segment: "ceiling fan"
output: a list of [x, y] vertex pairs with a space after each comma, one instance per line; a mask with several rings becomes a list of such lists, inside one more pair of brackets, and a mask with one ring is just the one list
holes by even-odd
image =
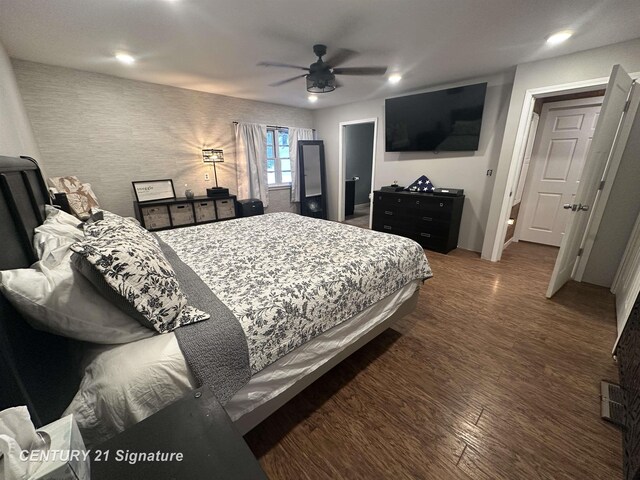
[[333, 91], [337, 87], [341, 86], [340, 82], [336, 79], [336, 75], [369, 76], [378, 76], [383, 75], [387, 72], [387, 67], [340, 67], [340, 65], [357, 54], [356, 52], [346, 49], [340, 49], [332, 56], [325, 61], [322, 57], [326, 55], [327, 47], [321, 44], [313, 45], [314, 54], [318, 57], [317, 61], [306, 67], [281, 63], [265, 62], [259, 62], [259, 66], [292, 68], [306, 71], [307, 73], [289, 78], [272, 84], [270, 86], [280, 86], [296, 80], [300, 78], [306, 77], [307, 91], [313, 93], [325, 93]]

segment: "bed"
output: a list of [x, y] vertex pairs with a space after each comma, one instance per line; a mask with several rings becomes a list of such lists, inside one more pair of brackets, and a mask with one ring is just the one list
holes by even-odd
[[[181, 285], [190, 285], [190, 280], [206, 285], [202, 288], [232, 315], [229, 320], [244, 337], [249, 375], [241, 381], [231, 382], [234, 388], [220, 391], [228, 414], [244, 434], [320, 376], [414, 308], [421, 282], [432, 275], [422, 249], [411, 240], [282, 212], [158, 233], [157, 241], [178, 274]], [[196, 361], [185, 345], [187, 332], [197, 338], [218, 322], [218, 317], [119, 345], [87, 344], [36, 330], [28, 325], [6, 300], [0, 297], [0, 341], [2, 345], [2, 405], [28, 404], [36, 423], [45, 423], [66, 412], [75, 414], [88, 444], [95, 444], [142, 420], [205, 382]], [[33, 231], [46, 220], [47, 193], [39, 171], [33, 160], [0, 157], [1, 221], [11, 227], [3, 231], [4, 252], [0, 252], [0, 270], [25, 268], [39, 260], [33, 248]], [[220, 334], [213, 332], [212, 343], [219, 349]], [[224, 374], [235, 351], [222, 361]], [[189, 291], [187, 296], [200, 308], [196, 294]]]

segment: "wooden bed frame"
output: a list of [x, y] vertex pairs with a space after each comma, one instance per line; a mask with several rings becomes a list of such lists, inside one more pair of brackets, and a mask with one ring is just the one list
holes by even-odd
[[[77, 392], [80, 382], [79, 360], [74, 353], [76, 341], [36, 330], [29, 326], [0, 293], [0, 410], [17, 405], [27, 405], [35, 425], [40, 426], [59, 418]], [[0, 270], [30, 267], [37, 259], [33, 246], [34, 229], [45, 220], [45, 204], [51, 204], [47, 188], [36, 161], [28, 157], [14, 158], [0, 156], [0, 224], [2, 228], [0, 239]], [[243, 435], [261, 422], [325, 373], [388, 328], [390, 324], [414, 310], [418, 300], [418, 289], [414, 294], [399, 307], [397, 311], [355, 342], [351, 344], [320, 367], [266, 403], [238, 419], [234, 424]]]
[[[0, 293], [0, 410], [17, 405], [27, 405], [35, 426], [41, 426], [59, 418], [77, 391], [80, 382], [79, 371], [72, 352], [72, 340], [35, 330], [27, 324]], [[28, 157], [14, 158], [0, 156], [0, 222], [2, 233], [0, 240], [0, 270], [26, 268], [37, 260], [33, 247], [34, 228], [42, 224], [45, 217], [45, 204], [51, 204], [46, 185], [36, 161]]]

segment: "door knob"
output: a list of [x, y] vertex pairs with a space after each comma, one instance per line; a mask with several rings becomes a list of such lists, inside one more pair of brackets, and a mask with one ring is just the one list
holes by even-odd
[[570, 209], [575, 212], [578, 206], [575, 204], [564, 204], [563, 207], [565, 209]]
[[579, 204], [577, 208], [578, 211], [588, 211], [590, 207], [587, 205], [585, 205]]

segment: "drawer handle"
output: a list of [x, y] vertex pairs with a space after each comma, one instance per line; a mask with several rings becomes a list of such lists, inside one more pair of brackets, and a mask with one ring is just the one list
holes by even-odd
[[431, 237], [431, 234], [425, 233], [420, 233], [420, 235], [424, 237], [429, 238]]
[[385, 211], [385, 213], [384, 211], [385, 215], [393, 215], [393, 212], [391, 211]]
[[387, 230], [391, 230], [392, 228], [391, 226], [385, 225], [382, 227]]
[[208, 203], [204, 202], [206, 203], [201, 203], [200, 206], [208, 206]]
[[417, 199], [416, 204], [419, 205], [420, 203], [419, 199], [418, 201]]
[[441, 207], [443, 207], [444, 205], [441, 201], [439, 205]]
[[399, 204], [402, 200], [403, 199], [397, 199], [397, 201]]
[[182, 209], [186, 207], [184, 205], [182, 206], [177, 206], [178, 209]]
[[424, 222], [425, 221], [431, 222], [433, 220], [432, 217], [428, 217], [426, 216], [422, 218]]

